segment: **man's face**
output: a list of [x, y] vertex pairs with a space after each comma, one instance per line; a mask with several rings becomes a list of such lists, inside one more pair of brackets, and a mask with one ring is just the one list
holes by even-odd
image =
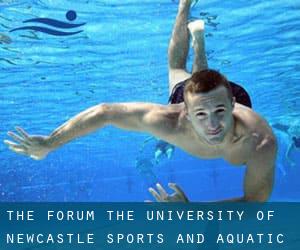
[[212, 145], [218, 144], [222, 142], [225, 136], [231, 127], [233, 122], [232, 112], [234, 103], [229, 97], [226, 88], [222, 86], [217, 88], [206, 93], [200, 93], [194, 94], [188, 93], [186, 97], [186, 102], [187, 108], [188, 118], [191, 122], [195, 130], [200, 137], [206, 140], [206, 142]]

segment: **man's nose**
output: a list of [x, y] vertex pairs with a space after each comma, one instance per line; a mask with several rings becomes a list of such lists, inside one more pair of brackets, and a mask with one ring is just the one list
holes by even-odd
[[217, 129], [219, 127], [219, 123], [218, 119], [215, 119], [217, 118], [213, 116], [209, 116], [208, 123], [208, 128], [211, 130]]

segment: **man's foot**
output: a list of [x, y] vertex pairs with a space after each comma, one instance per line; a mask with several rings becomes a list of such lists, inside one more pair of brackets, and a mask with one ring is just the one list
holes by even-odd
[[191, 4], [195, 1], [191, 0], [180, 0], [179, 2], [179, 6], [182, 7], [187, 6], [187, 7], [191, 6]]
[[194, 47], [197, 43], [199, 44], [204, 38], [204, 30], [205, 24], [203, 20], [195, 20], [197, 21], [193, 21], [188, 24], [188, 29], [191, 35], [192, 39], [192, 46]]
[[174, 152], [174, 147], [173, 146], [169, 148], [166, 150], [166, 155], [168, 159], [172, 159], [171, 158]]
[[155, 163], [158, 164], [159, 163], [161, 159], [163, 154], [162, 150], [158, 149], [155, 151], [154, 160], [155, 158]]
[[180, 0], [179, 3], [181, 6], [186, 6], [187, 5], [191, 6], [191, 8], [195, 7], [199, 1], [200, 0]]

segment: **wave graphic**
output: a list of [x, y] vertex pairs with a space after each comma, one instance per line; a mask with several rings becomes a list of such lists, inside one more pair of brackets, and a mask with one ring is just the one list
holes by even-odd
[[59, 28], [63, 28], [67, 29], [70, 28], [74, 28], [82, 26], [86, 24], [86, 23], [77, 24], [73, 24], [64, 22], [58, 20], [47, 18], [33, 18], [35, 19], [31, 19], [23, 21], [23, 23], [35, 22], [44, 24], [55, 27]]
[[77, 34], [83, 31], [83, 30], [78, 31], [74, 32], [65, 32], [51, 29], [43, 27], [33, 26], [28, 26], [24, 27], [16, 28], [10, 31], [11, 32], [19, 30], [32, 30], [41, 32], [53, 35], [60, 36], [65, 36]]
[[[68, 29], [77, 28], [86, 24], [86, 23], [73, 24], [49, 18], [32, 18], [34, 19], [29, 19], [22, 22], [25, 23], [39, 23], [47, 25], [53, 27], [63, 29]], [[73, 32], [67, 32], [49, 28], [45, 27], [35, 26], [25, 26], [17, 28], [16, 28], [9, 31], [10, 32], [12, 32], [20, 30], [30, 30], [37, 31], [57, 36], [68, 36], [72, 35], [77, 34], [83, 31], [84, 30], [81, 30]], [[71, 10], [66, 13], [66, 18], [70, 21], [72, 21], [76, 19], [77, 15], [75, 11]]]

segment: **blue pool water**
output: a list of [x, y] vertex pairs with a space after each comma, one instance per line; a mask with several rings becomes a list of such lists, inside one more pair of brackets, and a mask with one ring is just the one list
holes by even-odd
[[[145, 101], [165, 104], [168, 98], [167, 81], [167, 46], [177, 9], [177, 1], [165, 0], [107, 0], [99, 1], [1, 0], [0, 5], [0, 159], [0, 201], [142, 201], [150, 198], [147, 189], [150, 182], [158, 181], [165, 185], [169, 182], [176, 182], [183, 188], [192, 201], [199, 201], [223, 199], [241, 195], [244, 167], [236, 168], [221, 160], [204, 161], [190, 156], [177, 148], [172, 160], [164, 160], [152, 169], [154, 176], [143, 175], [134, 167], [138, 157], [151, 158], [154, 143], [150, 140], [141, 151], [142, 144], [149, 135], [123, 131], [110, 127], [76, 140], [52, 153], [45, 160], [37, 161], [15, 154], [7, 149], [2, 141], [9, 138], [5, 133], [18, 125], [23, 127], [31, 134], [49, 134], [55, 128], [80, 111], [102, 102]], [[206, 45], [210, 67], [220, 70], [232, 81], [242, 83], [252, 97], [254, 109], [271, 123], [299, 124], [300, 84], [300, 21], [299, 17], [300, 1], [288, 0], [244, 1], [201, 0], [192, 11], [191, 19], [202, 18], [206, 23]], [[292, 169], [283, 157], [291, 140], [286, 133], [278, 132], [280, 139], [279, 157], [277, 163], [285, 169], [285, 175], [277, 168], [272, 200], [300, 200], [300, 185], [297, 179], [300, 173], [299, 152], [291, 152], [296, 165]], [[55, 36], [35, 31], [8, 31], [27, 25], [22, 21], [34, 18], [50, 18], [66, 21], [65, 15], [68, 10], [76, 10], [77, 16], [73, 23], [87, 23], [76, 29], [82, 32], [72, 36]]]

